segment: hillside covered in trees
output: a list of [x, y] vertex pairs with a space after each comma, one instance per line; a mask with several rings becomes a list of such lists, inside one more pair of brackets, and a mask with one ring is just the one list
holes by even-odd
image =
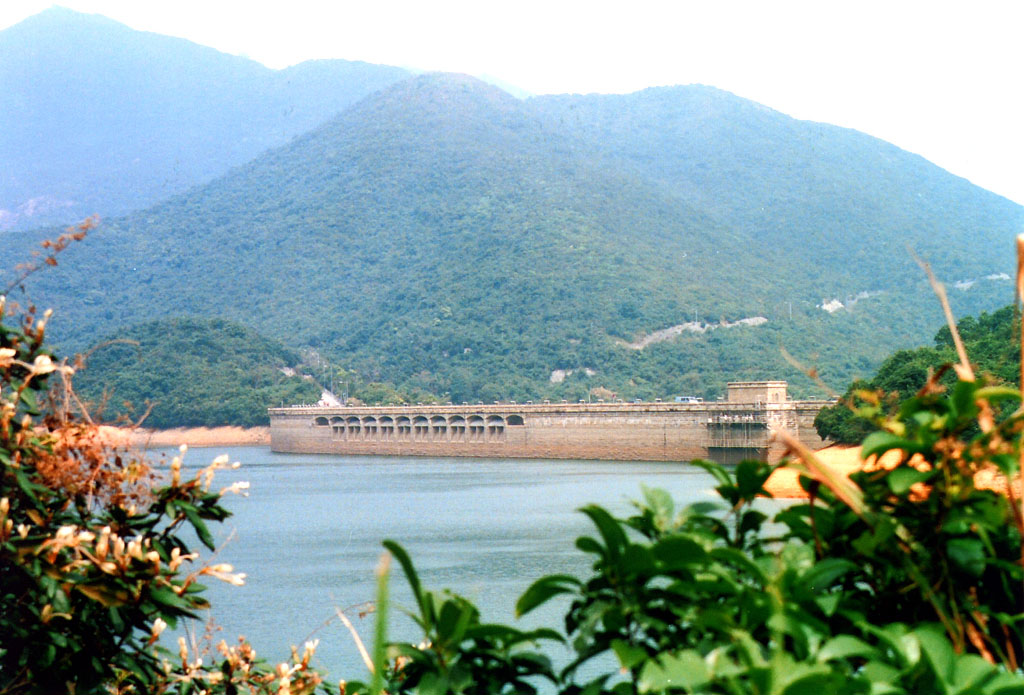
[[[728, 379], [786, 378], [797, 396], [820, 395], [802, 372], [784, 361], [780, 348], [817, 367], [829, 384], [841, 384], [870, 373], [893, 350], [918, 344], [941, 316], [907, 246], [925, 256], [950, 287], [957, 310], [970, 314], [1004, 305], [1010, 291], [1008, 250], [1023, 209], [882, 141], [845, 129], [797, 120], [719, 90], [698, 86], [648, 90], [630, 95], [519, 99], [465, 75], [430, 74], [398, 82], [358, 102], [325, 124], [201, 187], [141, 212], [106, 221], [89, 239], [68, 250], [55, 271], [35, 277], [26, 287], [33, 302], [57, 309], [52, 328], [61, 345], [78, 350], [127, 326], [171, 315], [222, 316], [296, 347], [311, 347], [340, 370], [408, 393], [425, 391], [445, 400], [580, 398], [596, 392], [626, 398], [721, 394]], [[5, 236], [12, 258], [24, 258], [46, 232]]]
[[165, 319], [135, 326], [95, 345], [75, 379], [78, 395], [88, 402], [95, 415], [109, 421], [124, 418], [134, 422], [145, 416], [144, 426], [157, 428], [230, 425], [255, 426], [270, 424], [266, 410], [269, 405], [317, 402], [321, 393], [320, 387], [312, 380], [295, 373], [294, 367], [301, 361], [295, 352], [240, 325], [221, 320]]
[[[884, 361], [874, 376], [869, 379], [860, 379], [851, 384], [837, 404], [822, 410], [816, 419], [815, 426], [821, 436], [836, 442], [852, 444], [858, 443], [875, 428], [873, 423], [857, 414], [857, 409], [870, 404], [874, 397], [867, 394], [879, 394], [878, 404], [888, 408], [917, 394], [925, 385], [930, 375], [958, 361], [949, 327], [943, 327], [935, 336], [933, 345], [898, 351]], [[1019, 380], [1020, 350], [1020, 317], [1012, 305], [990, 313], [965, 317], [958, 322], [957, 327], [969, 357], [984, 377], [996, 383], [1016, 386]], [[955, 375], [950, 369], [942, 377], [940, 383], [949, 386], [955, 382]]]

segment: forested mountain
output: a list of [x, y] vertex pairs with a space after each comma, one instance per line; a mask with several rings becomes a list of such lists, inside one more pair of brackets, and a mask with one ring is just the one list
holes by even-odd
[[300, 360], [297, 353], [240, 325], [221, 320], [165, 319], [129, 327], [96, 344], [75, 379], [76, 392], [91, 406], [93, 415], [111, 422], [124, 417], [135, 423], [146, 414], [144, 425], [148, 427], [205, 426], [233, 425], [256, 426], [269, 424], [266, 408], [273, 404], [312, 403], [320, 399], [321, 389], [314, 381], [304, 378], [293, 370]]
[[658, 87], [627, 95], [565, 95], [536, 97], [529, 102], [535, 111], [577, 135], [580, 147], [597, 150], [616, 168], [630, 167], [685, 202], [746, 233], [759, 244], [761, 253], [798, 261], [791, 270], [812, 275], [819, 260], [829, 266], [842, 257], [844, 273], [820, 273], [805, 299], [875, 290], [895, 282], [920, 278], [906, 245], [933, 262], [937, 271], [951, 282], [984, 277], [1005, 257], [1007, 233], [1023, 220], [1022, 208], [891, 144], [851, 129], [794, 119], [769, 108], [710, 86]]
[[594, 388], [623, 397], [721, 393], [728, 379], [789, 378], [797, 394], [810, 395], [809, 382], [781, 357], [780, 346], [817, 367], [835, 385], [869, 373], [891, 350], [920, 343], [942, 314], [904, 247], [924, 253], [946, 281], [961, 281], [951, 298], [959, 312], [975, 312], [1004, 304], [1011, 291], [1009, 253], [1023, 210], [890, 145], [852, 131], [798, 121], [725, 93], [701, 87], [652, 90], [622, 97], [539, 98], [523, 101], [466, 76], [425, 74], [372, 94], [326, 124], [206, 185], [147, 210], [109, 223], [62, 256], [60, 268], [34, 278], [28, 289], [35, 302], [58, 309], [52, 327], [67, 347], [84, 347], [100, 333], [164, 315], [217, 315], [244, 323], [291, 345], [308, 345], [369, 381], [386, 381], [456, 400], [587, 396]]
[[54, 7], [0, 33], [0, 230], [69, 222], [96, 213], [107, 216], [145, 207], [214, 177], [323, 122], [362, 97], [408, 75], [403, 69], [342, 60], [312, 61], [279, 71], [181, 39], [136, 31], [104, 17]]

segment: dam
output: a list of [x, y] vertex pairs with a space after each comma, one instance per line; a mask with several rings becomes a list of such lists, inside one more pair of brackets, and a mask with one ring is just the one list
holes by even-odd
[[809, 447], [823, 446], [812, 422], [826, 400], [793, 401], [788, 398], [786, 381], [728, 382], [726, 399], [706, 403], [692, 397], [681, 402], [515, 403], [440, 405], [334, 406], [315, 405], [269, 408], [272, 451], [280, 452], [370, 455], [678, 461], [700, 458], [728, 464], [751, 458], [775, 463], [782, 457], [785, 448], [772, 440], [772, 433], [783, 429]]

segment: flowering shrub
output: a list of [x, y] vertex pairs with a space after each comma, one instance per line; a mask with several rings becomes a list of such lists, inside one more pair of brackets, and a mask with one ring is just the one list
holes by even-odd
[[170, 654], [157, 641], [162, 630], [208, 606], [200, 580], [207, 577], [240, 584], [244, 577], [225, 564], [203, 565], [184, 538], [193, 533], [205, 547], [214, 547], [207, 523], [228, 517], [220, 497], [231, 489], [212, 490], [214, 471], [229, 463], [222, 457], [190, 479], [181, 477], [181, 456], [172, 461], [169, 479], [157, 475], [141, 458], [107, 448], [90, 422], [74, 422], [57, 403], [46, 404], [51, 379], [65, 379], [73, 369], [55, 361], [43, 346], [46, 316], [37, 321], [30, 311], [19, 326], [9, 326], [0, 299], [0, 693], [181, 692], [313, 692], [321, 678], [308, 668], [312, 645], [291, 663], [272, 669], [257, 660], [250, 645], [218, 646], [216, 655], [191, 654], [182, 639], [178, 654]]

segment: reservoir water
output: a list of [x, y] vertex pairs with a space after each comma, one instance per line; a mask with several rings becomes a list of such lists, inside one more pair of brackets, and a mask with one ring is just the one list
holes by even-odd
[[[703, 470], [681, 463], [367, 457], [273, 453], [262, 447], [192, 449], [185, 458], [186, 468], [200, 468], [222, 452], [243, 464], [239, 470], [219, 472], [214, 489], [245, 479], [251, 486], [248, 497], [229, 497], [226, 504], [235, 514], [215, 531], [220, 547], [215, 561], [230, 563], [248, 576], [242, 588], [209, 581], [213, 620], [220, 629], [214, 640], [247, 636], [260, 654], [273, 662], [287, 657], [291, 646], [315, 638], [321, 639], [315, 663], [334, 678], [363, 679], [366, 675], [351, 637], [334, 616], [336, 609], [344, 609], [368, 645], [372, 637], [373, 617], [360, 618], [358, 606], [374, 599], [374, 572], [386, 537], [397, 541], [409, 551], [426, 589], [449, 589], [475, 601], [485, 622], [513, 622], [515, 600], [538, 576], [559, 571], [585, 576], [590, 560], [573, 546], [575, 538], [593, 528], [577, 508], [589, 503], [601, 504], [618, 515], [629, 515], [643, 485], [667, 489], [679, 505], [707, 497], [714, 483]], [[411, 606], [410, 594], [398, 563], [394, 563], [391, 586], [396, 607]], [[392, 638], [421, 640], [411, 621], [397, 610], [390, 621]], [[558, 626], [558, 606], [549, 607], [548, 612], [526, 617], [523, 628], [540, 621]], [[169, 457], [175, 450], [152, 451]]]

